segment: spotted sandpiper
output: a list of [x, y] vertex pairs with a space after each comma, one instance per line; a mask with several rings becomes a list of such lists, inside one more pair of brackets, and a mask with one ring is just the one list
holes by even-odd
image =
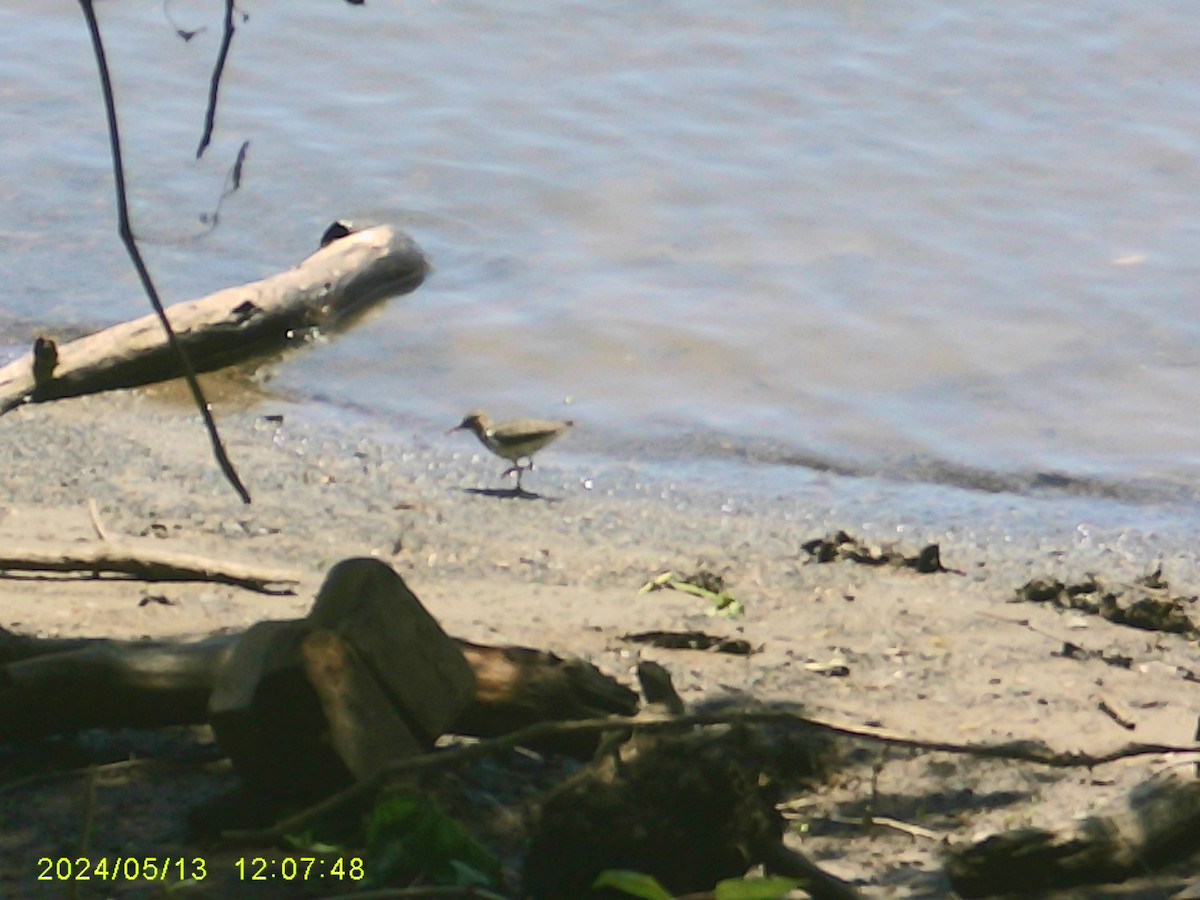
[[550, 421], [529, 419], [493, 424], [484, 413], [476, 411], [467, 415], [460, 423], [446, 433], [462, 430], [470, 430], [490, 452], [515, 464], [502, 474], [502, 478], [515, 472], [517, 476], [516, 491], [522, 491], [521, 480], [523, 471], [533, 469], [532, 454], [556, 439], [573, 426], [573, 421]]

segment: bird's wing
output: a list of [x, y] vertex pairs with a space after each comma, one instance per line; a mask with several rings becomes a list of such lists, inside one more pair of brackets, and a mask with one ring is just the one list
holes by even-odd
[[557, 436], [563, 429], [562, 425], [555, 423], [528, 422], [530, 423], [517, 423], [493, 430], [492, 436], [497, 445], [509, 448], [530, 444], [541, 445]]

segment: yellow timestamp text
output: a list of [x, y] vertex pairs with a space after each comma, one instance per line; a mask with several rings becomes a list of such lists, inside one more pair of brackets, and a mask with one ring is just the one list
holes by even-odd
[[319, 880], [360, 881], [366, 877], [364, 860], [360, 857], [282, 856], [277, 858], [257, 856], [239, 858], [234, 864], [238, 879], [245, 881], [314, 881]]
[[200, 881], [206, 878], [208, 873], [206, 861], [203, 857], [107, 856], [95, 858], [84, 856], [71, 857], [42, 857], [37, 860], [37, 881], [69, 881], [73, 882], [92, 881]]

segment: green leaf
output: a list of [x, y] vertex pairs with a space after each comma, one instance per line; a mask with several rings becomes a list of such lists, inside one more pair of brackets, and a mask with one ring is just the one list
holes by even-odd
[[716, 603], [721, 595], [702, 587], [683, 581], [674, 581], [669, 584], [673, 589], [699, 597], [710, 601]]
[[727, 595], [720, 595], [719, 601], [711, 610], [710, 615], [731, 618], [738, 618], [744, 615], [745, 610], [742, 604], [737, 600]]
[[708, 601], [711, 605], [708, 615], [719, 615], [732, 618], [739, 617], [744, 614], [744, 609], [741, 603], [731, 595], [723, 592], [719, 593], [684, 581], [671, 581], [667, 586], [675, 590], [689, 594]]
[[625, 870], [604, 870], [592, 884], [593, 888], [609, 887], [643, 900], [672, 900], [672, 895], [652, 876], [642, 873]]
[[713, 893], [715, 900], [779, 900], [793, 890], [803, 887], [803, 882], [797, 879], [782, 877], [766, 877], [749, 879], [732, 879], [719, 882], [715, 887]]
[[392, 791], [382, 795], [367, 817], [367, 848], [375, 879], [378, 883], [422, 877], [434, 884], [453, 885], [493, 885], [499, 880], [500, 863], [432, 798]]

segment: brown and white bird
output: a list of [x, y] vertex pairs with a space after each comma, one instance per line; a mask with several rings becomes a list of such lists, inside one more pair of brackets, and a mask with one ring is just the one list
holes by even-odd
[[449, 430], [447, 434], [462, 430], [470, 430], [490, 452], [513, 463], [501, 476], [507, 476], [515, 472], [517, 476], [516, 490], [522, 490], [521, 479], [523, 472], [533, 468], [532, 454], [554, 441], [573, 426], [573, 421], [550, 421], [527, 419], [493, 424], [485, 413], [475, 411], [467, 415], [460, 424]]

